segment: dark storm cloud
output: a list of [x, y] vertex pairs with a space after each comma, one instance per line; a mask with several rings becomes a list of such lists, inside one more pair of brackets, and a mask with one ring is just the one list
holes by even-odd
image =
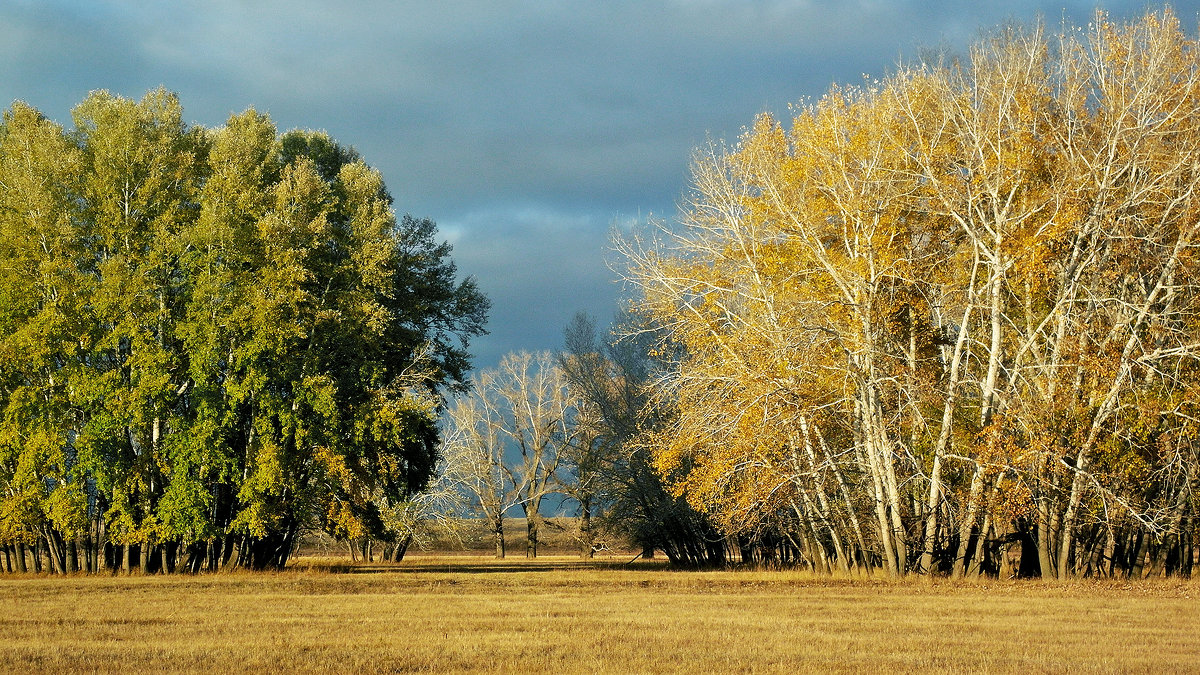
[[504, 320], [491, 322], [491, 334], [476, 342], [475, 347], [481, 363], [496, 363], [503, 353], [515, 349], [551, 349], [561, 342], [562, 330], [577, 311], [586, 311], [605, 320], [614, 310], [613, 300], [617, 287], [605, 262], [610, 254], [607, 231], [611, 215], [560, 212], [537, 206], [526, 206], [474, 212], [452, 221], [442, 221], [442, 231], [455, 247], [455, 259], [462, 270], [469, 270], [485, 283], [490, 296], [505, 300], [502, 310]]
[[[506, 349], [555, 347], [565, 321], [579, 308], [607, 318], [618, 289], [604, 263], [608, 230], [613, 220], [672, 214], [676, 198], [685, 190], [689, 153], [709, 137], [731, 139], [761, 111], [787, 115], [788, 104], [823, 93], [833, 82], [852, 83], [882, 75], [901, 58], [911, 59], [923, 48], [961, 50], [982, 30], [1008, 20], [1087, 23], [1094, 4], [1071, 2], [684, 0], [581, 2], [261, 2], [250, 0], [156, 3], [51, 0], [47, 2], [0, 2], [0, 100], [23, 99], [66, 124], [70, 107], [99, 87], [133, 98], [160, 84], [180, 93], [189, 120], [217, 126], [230, 114], [251, 106], [270, 113], [280, 127], [324, 128], [382, 170], [401, 210], [436, 219], [455, 244], [460, 271], [475, 275], [494, 303], [492, 335], [479, 344], [481, 363], [492, 363]], [[1174, 3], [1187, 29], [1196, 28], [1197, 2]], [[1145, 2], [1106, 3], [1116, 17], [1142, 12]]]

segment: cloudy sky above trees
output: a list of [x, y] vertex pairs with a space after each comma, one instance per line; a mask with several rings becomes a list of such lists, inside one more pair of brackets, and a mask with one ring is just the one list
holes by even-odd
[[[605, 321], [614, 313], [621, 289], [609, 267], [609, 231], [654, 217], [671, 218], [686, 187], [691, 151], [711, 140], [732, 140], [764, 110], [786, 116], [789, 104], [821, 95], [833, 83], [858, 83], [928, 49], [959, 52], [983, 30], [1009, 20], [1088, 23], [1094, 2], [975, 2], [971, 0], [616, 0], [577, 2], [487, 0], [438, 2], [213, 0], [151, 4], [98, 0], [0, 0], [0, 104], [20, 98], [69, 127], [71, 107], [97, 88], [134, 98], [161, 84], [179, 94], [189, 122], [219, 127], [230, 114], [252, 106], [271, 115], [281, 130], [298, 127], [324, 129], [382, 171], [401, 213], [433, 218], [454, 247], [461, 272], [475, 276], [493, 302], [491, 334], [475, 343], [479, 366], [493, 365], [506, 350], [557, 348], [569, 317], [581, 309]], [[1188, 32], [1195, 33], [1200, 0], [1172, 4]], [[1148, 5], [1141, 1], [1103, 3], [1117, 19], [1139, 15]]]

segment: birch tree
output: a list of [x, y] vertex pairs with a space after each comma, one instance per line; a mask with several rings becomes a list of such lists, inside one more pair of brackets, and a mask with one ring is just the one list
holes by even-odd
[[1040, 25], [1004, 28], [973, 46], [964, 63], [905, 66], [881, 82], [835, 88], [818, 102], [798, 107], [789, 129], [765, 115], [731, 148], [716, 146], [697, 157], [693, 192], [677, 226], [663, 225], [653, 237], [619, 243], [629, 262], [627, 277], [640, 292], [636, 302], [684, 357], [660, 384], [661, 396], [678, 404], [677, 422], [655, 444], [658, 467], [695, 506], [715, 515], [731, 534], [779, 521], [816, 569], [854, 558], [852, 542], [890, 574], [941, 570], [956, 575], [999, 569], [1005, 546], [1018, 540], [1039, 562], [1026, 572], [1059, 577], [1118, 569], [1138, 573], [1164, 550], [1158, 569], [1190, 569], [1192, 553], [1179, 545], [1185, 514], [1193, 511], [1194, 434], [1185, 399], [1194, 388], [1196, 288], [1192, 280], [1199, 63], [1194, 39], [1184, 35], [1169, 11], [1120, 26], [1101, 13], [1086, 30], [1066, 26], [1054, 35]]

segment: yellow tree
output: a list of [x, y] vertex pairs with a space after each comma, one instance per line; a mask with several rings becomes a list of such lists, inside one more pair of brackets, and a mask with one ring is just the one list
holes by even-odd
[[[789, 135], [770, 117], [761, 118], [734, 152], [716, 151], [695, 165], [695, 196], [678, 231], [665, 231], [661, 247], [624, 245], [631, 260], [630, 277], [643, 292], [641, 308], [662, 322], [686, 353], [670, 394], [679, 401], [679, 422], [660, 462], [665, 472], [688, 463], [692, 480], [684, 483], [702, 505], [713, 508], [708, 492], [717, 486], [750, 505], [789, 486], [795, 494], [791, 508], [807, 532], [829, 520], [828, 496], [806, 484], [819, 464], [806, 459], [805, 441], [815, 429], [835, 430], [810, 419], [833, 419], [843, 439], [852, 439], [855, 469], [865, 477], [873, 508], [880, 559], [891, 573], [903, 573], [908, 564], [904, 501], [895, 464], [912, 456], [898, 432], [896, 396], [905, 395], [902, 407], [915, 407], [918, 352], [930, 342], [926, 292], [913, 278], [944, 246], [936, 221], [914, 215], [916, 184], [882, 126], [895, 124], [894, 102], [875, 90], [842, 89], [798, 114]], [[892, 370], [899, 363], [911, 373], [900, 389]], [[839, 537], [831, 537], [833, 553], [845, 564], [847, 556]], [[910, 419], [904, 425], [911, 432], [924, 424]]]
[[[974, 46], [965, 62], [905, 68], [878, 85], [834, 89], [816, 104], [801, 107], [788, 129], [763, 116], [733, 150], [716, 147], [694, 165], [694, 192], [677, 227], [662, 226], [654, 240], [622, 242], [640, 310], [651, 316], [679, 357], [659, 389], [677, 408], [676, 423], [652, 439], [663, 474], [734, 533], [790, 511], [786, 527], [801, 539], [838, 520], [833, 497], [845, 491], [843, 529], [823, 542], [830, 557], [845, 558], [851, 518], [860, 509], [874, 527], [862, 546], [891, 573], [943, 569], [958, 575], [996, 565], [995, 551], [1017, 538], [1036, 550], [1041, 574], [1067, 576], [1104, 557], [1111, 569], [1121, 554], [1106, 513], [1123, 512], [1143, 539], [1179, 541], [1196, 457], [1183, 396], [1194, 387], [1196, 292], [1191, 268], [1196, 241], [1197, 49], [1168, 11], [1122, 26], [1099, 14], [1087, 32], [1069, 28], [1050, 38], [1042, 26], [1004, 29]], [[1100, 524], [1077, 546], [1085, 512]], [[1125, 558], [1140, 565], [1148, 554], [1132, 543]], [[1155, 479], [1154, 487], [1130, 484], [1135, 474]], [[1096, 533], [1107, 530], [1107, 553], [1099, 553]], [[813, 479], [829, 474], [829, 490]]]

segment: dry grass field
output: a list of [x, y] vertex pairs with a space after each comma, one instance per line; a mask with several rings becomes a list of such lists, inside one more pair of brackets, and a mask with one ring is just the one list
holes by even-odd
[[1200, 671], [1200, 582], [1095, 583], [901, 581], [816, 578], [800, 572], [670, 571], [654, 563], [583, 563], [567, 558], [497, 561], [459, 557], [415, 557], [399, 565], [330, 568], [329, 561], [302, 558], [296, 569], [274, 574], [230, 573], [196, 576], [110, 577], [0, 577], [0, 669], [6, 672], [206, 671], [211, 672], [859, 672], [1177, 672]]

